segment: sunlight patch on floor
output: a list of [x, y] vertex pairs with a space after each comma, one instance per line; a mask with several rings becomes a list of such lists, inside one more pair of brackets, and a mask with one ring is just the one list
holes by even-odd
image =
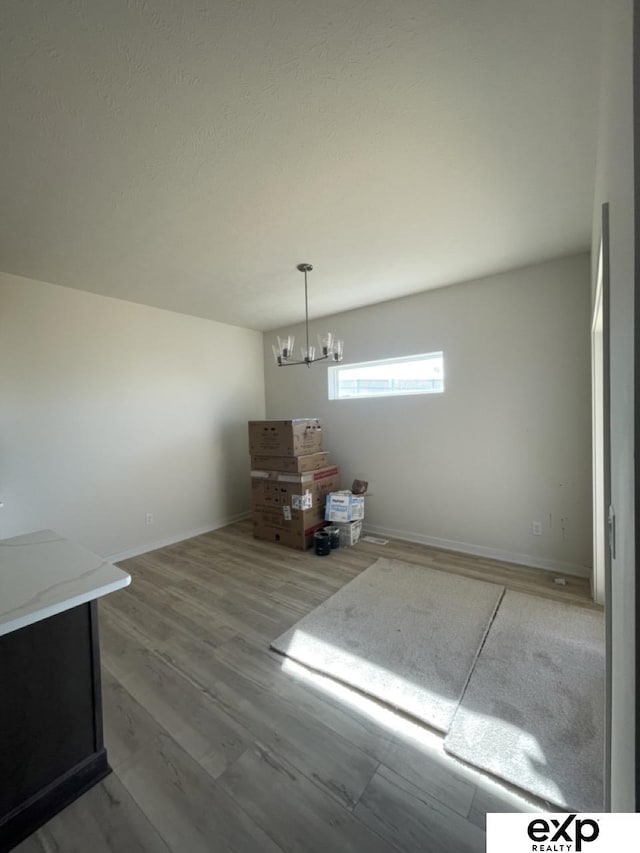
[[[444, 735], [408, 718], [383, 704], [329, 677], [323, 675], [284, 656], [281, 671], [300, 681], [320, 690], [350, 709], [364, 716], [385, 729], [399, 742], [424, 754], [426, 760], [436, 763], [496, 798], [503, 801], [505, 805], [523, 812], [532, 812], [544, 810], [545, 803], [532, 795], [528, 796], [468, 765], [464, 764], [444, 751]], [[544, 760], [537, 742], [532, 737], [530, 747], [530, 755], [537, 763]], [[354, 656], [353, 662], [356, 666], [358, 659]]]
[[392, 709], [333, 679], [322, 675], [288, 658], [284, 658], [282, 670], [295, 678], [320, 689], [345, 705], [357, 711], [387, 729], [393, 734], [400, 734], [405, 733], [418, 739], [423, 746], [437, 749], [442, 742], [442, 735], [409, 720]]
[[[444, 703], [455, 703], [455, 696], [445, 696], [399, 674], [395, 671], [359, 654], [300, 629], [295, 629], [285, 648], [287, 659], [301, 661], [313, 671], [327, 673], [330, 680], [349, 685], [349, 689], [370, 694], [374, 703], [378, 700], [392, 709], [408, 710], [409, 714], [416, 706], [440, 709]], [[433, 726], [434, 731], [439, 731], [438, 726]]]

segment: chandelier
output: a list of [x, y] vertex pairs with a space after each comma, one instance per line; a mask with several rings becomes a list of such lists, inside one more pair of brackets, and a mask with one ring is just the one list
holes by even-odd
[[314, 362], [327, 359], [337, 362], [343, 361], [343, 341], [334, 338], [331, 332], [317, 335], [320, 354], [316, 355], [316, 347], [309, 344], [308, 294], [307, 285], [307, 274], [314, 268], [308, 263], [301, 263], [297, 265], [297, 269], [304, 273], [305, 301], [305, 322], [306, 346], [300, 347], [301, 359], [295, 360], [293, 354], [295, 337], [291, 335], [282, 338], [277, 336], [277, 346], [273, 343], [272, 348], [277, 366], [288, 366], [304, 364], [308, 367]]

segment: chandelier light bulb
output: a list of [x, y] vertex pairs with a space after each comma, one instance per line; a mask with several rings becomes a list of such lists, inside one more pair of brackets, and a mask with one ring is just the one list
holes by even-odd
[[278, 349], [283, 361], [287, 360], [292, 357], [295, 338], [294, 334], [282, 338], [278, 335]]
[[305, 363], [309, 363], [315, 360], [315, 346], [310, 346], [308, 347], [301, 347], [302, 358]]
[[318, 343], [321, 351], [324, 356], [328, 356], [331, 355], [333, 343], [333, 336], [331, 332], [327, 332], [323, 334], [318, 334]]

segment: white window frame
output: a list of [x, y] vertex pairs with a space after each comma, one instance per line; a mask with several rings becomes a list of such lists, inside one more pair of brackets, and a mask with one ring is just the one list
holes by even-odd
[[[342, 363], [328, 367], [328, 399], [339, 401], [378, 398], [382, 397], [393, 398], [403, 396], [411, 396], [443, 393], [445, 389], [444, 360], [444, 354], [442, 350], [432, 352], [347, 364]], [[378, 393], [372, 393], [357, 395], [351, 397], [339, 395], [339, 376], [341, 370], [402, 363], [410, 363], [426, 359], [433, 359], [439, 356], [442, 363], [442, 383], [440, 388], [393, 391], [382, 391]]]

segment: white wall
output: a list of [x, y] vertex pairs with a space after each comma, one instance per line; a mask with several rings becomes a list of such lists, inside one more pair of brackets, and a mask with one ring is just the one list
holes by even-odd
[[[325, 327], [345, 338], [345, 363], [439, 350], [445, 351], [446, 393], [396, 398], [334, 401], [327, 400], [327, 364], [278, 369], [270, 352], [275, 333], [264, 334], [267, 417], [320, 416], [324, 422], [326, 447], [343, 469], [343, 482], [347, 487], [355, 476], [367, 479], [374, 494], [367, 502], [367, 527], [387, 534], [564, 571], [586, 574], [591, 563], [591, 488], [589, 304], [590, 282], [589, 256], [583, 254], [342, 314], [312, 323], [314, 333]], [[310, 300], [321, 301], [321, 274], [310, 280]], [[543, 522], [543, 536], [532, 536], [531, 521]], [[302, 327], [296, 327], [297, 343], [302, 340]]]
[[612, 563], [612, 595], [610, 605], [612, 629], [612, 706], [611, 805], [614, 811], [635, 811], [635, 653], [635, 595], [633, 402], [634, 211], [633, 119], [632, 66], [633, 57], [632, 30], [633, 3], [629, 0], [611, 0], [605, 7], [605, 42], [603, 54], [603, 76], [599, 116], [600, 128], [597, 164], [593, 238], [594, 276], [600, 239], [601, 203], [608, 201], [610, 205], [610, 307], [611, 329], [610, 353], [611, 395], [611, 499], [616, 515], [616, 555]]
[[[0, 538], [48, 526], [106, 556], [149, 548], [154, 544], [216, 526], [249, 509], [247, 438], [246, 421], [264, 414], [262, 336], [257, 332], [0, 273], [0, 499], [6, 504], [0, 511]], [[153, 513], [154, 525], [145, 526], [145, 513]]]

